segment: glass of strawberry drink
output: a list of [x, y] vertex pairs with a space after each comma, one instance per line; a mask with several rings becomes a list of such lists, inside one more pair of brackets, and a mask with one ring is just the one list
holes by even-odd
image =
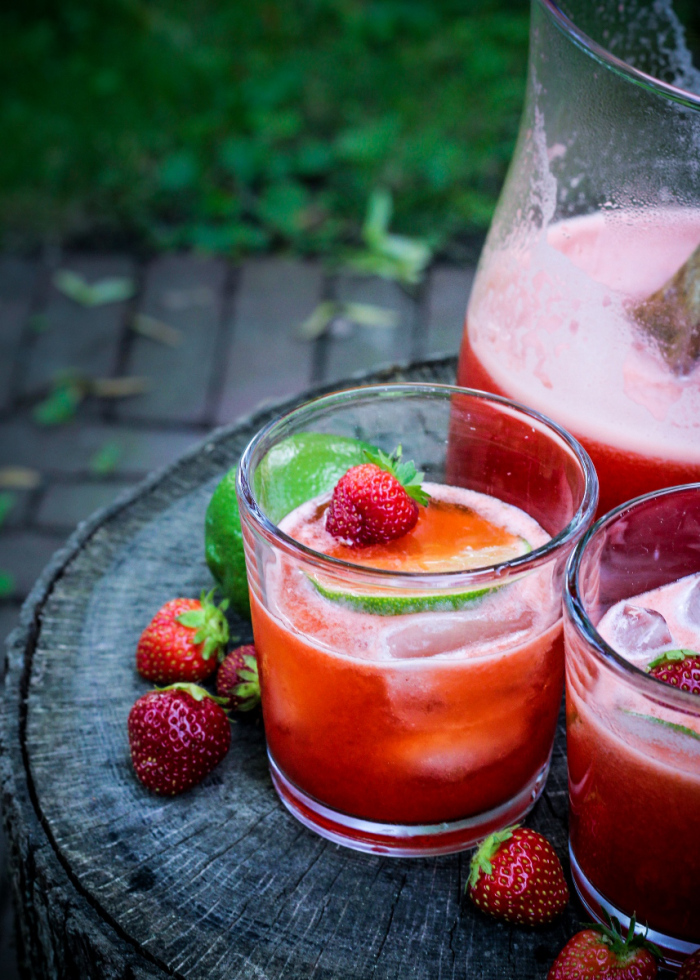
[[692, 484], [640, 497], [611, 512], [590, 530], [573, 552], [567, 572], [564, 620], [566, 655], [567, 723], [570, 806], [570, 848], [574, 885], [590, 913], [602, 923], [607, 912], [627, 926], [632, 915], [649, 926], [648, 937], [662, 949], [669, 965], [675, 965], [700, 945], [700, 611], [700, 484]]
[[[299, 820], [327, 838], [361, 850], [405, 856], [454, 852], [519, 819], [534, 804], [546, 780], [562, 690], [561, 583], [567, 554], [593, 518], [598, 488], [591, 462], [576, 441], [540, 415], [497, 397], [446, 386], [415, 384], [365, 387], [321, 397], [268, 424], [247, 447], [239, 468], [238, 489], [272, 781], [284, 803]], [[412, 487], [410, 459], [426, 473], [423, 489], [431, 498], [415, 508], [415, 525], [389, 540], [357, 543], [352, 527], [337, 528], [352, 510], [349, 500], [361, 482], [354, 468], [339, 481], [337, 471], [322, 488], [314, 474], [315, 496], [286, 514], [272, 471], [284, 479], [284, 460], [292, 461], [299, 443], [311, 439], [374, 447], [389, 453], [400, 444], [404, 451], [398, 474]], [[452, 486], [446, 471], [448, 441], [473, 463], [459, 466], [459, 483]]]

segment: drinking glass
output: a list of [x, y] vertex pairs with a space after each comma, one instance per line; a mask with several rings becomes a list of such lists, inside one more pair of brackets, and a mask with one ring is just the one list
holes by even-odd
[[[465, 849], [492, 831], [521, 819], [539, 796], [547, 775], [563, 685], [561, 590], [566, 557], [594, 516], [597, 492], [596, 476], [587, 454], [566, 432], [537, 413], [498, 397], [442, 385], [404, 384], [358, 388], [318, 398], [269, 423], [253, 438], [240, 461], [238, 488], [271, 776], [282, 802], [303, 823], [328, 839], [362, 850], [398, 855], [440, 854]], [[361, 440], [390, 453], [399, 444], [433, 484], [449, 483], [498, 498], [494, 507], [516, 506], [540, 524], [543, 544], [494, 565], [450, 572], [407, 572], [367, 567], [314, 551], [290, 537], [269, 514], [274, 489], [265, 478], [268, 454], [285, 452], [300, 433], [324, 433]]]
[[648, 937], [662, 949], [670, 965], [678, 965], [700, 942], [700, 697], [662, 682], [639, 668], [607, 644], [596, 628], [607, 611], [617, 603], [700, 572], [700, 483], [646, 495], [623, 505], [596, 523], [573, 552], [567, 571], [564, 608], [570, 813], [570, 852], [574, 884], [589, 913], [601, 923], [608, 912], [628, 927], [631, 915], [649, 927]]
[[510, 396], [552, 417], [578, 437], [593, 459], [600, 481], [600, 513], [644, 492], [700, 479], [700, 255], [695, 256], [680, 280], [673, 279], [700, 244], [700, 81], [670, 0], [624, 0], [532, 0], [529, 68], [525, 104], [516, 149], [479, 264], [468, 308], [457, 383]]

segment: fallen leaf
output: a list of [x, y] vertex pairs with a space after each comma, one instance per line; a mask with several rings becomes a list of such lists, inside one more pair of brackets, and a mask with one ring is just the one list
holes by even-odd
[[51, 426], [67, 423], [73, 419], [78, 408], [86, 393], [85, 382], [79, 379], [68, 377], [62, 377], [55, 382], [53, 391], [33, 409], [33, 417], [37, 423], [46, 426]]
[[90, 470], [97, 475], [104, 476], [114, 472], [117, 468], [122, 456], [122, 449], [119, 443], [115, 441], [108, 441], [101, 446], [91, 457], [89, 463]]
[[345, 303], [342, 308], [342, 316], [361, 326], [383, 329], [396, 327], [399, 322], [399, 315], [396, 310], [371, 304], [359, 303]]
[[92, 284], [88, 283], [83, 276], [69, 269], [60, 269], [53, 275], [53, 285], [66, 296], [75, 302], [86, 307], [92, 307], [126, 300], [131, 298], [135, 292], [135, 283], [133, 279], [125, 277], [110, 277], [99, 280]]
[[132, 323], [132, 329], [137, 333], [152, 340], [170, 347], [176, 347], [181, 345], [183, 341], [183, 335], [181, 331], [173, 327], [158, 319], [145, 314], [137, 314]]
[[124, 377], [93, 379], [90, 383], [90, 392], [97, 397], [114, 399], [130, 397], [142, 394], [148, 390], [150, 386], [148, 378], [137, 376], [128, 376]]
[[16, 495], [6, 491], [4, 492], [0, 492], [0, 525], [1, 527], [14, 507], [16, 503]]
[[12, 595], [15, 589], [15, 581], [13, 576], [7, 572], [0, 570], [0, 598], [6, 598]]
[[332, 301], [322, 301], [299, 327], [297, 334], [300, 339], [307, 340], [313, 340], [322, 335], [337, 315], [339, 311], [339, 305]]
[[0, 469], [0, 488], [7, 489], [16, 489], [20, 490], [33, 489], [39, 485], [41, 481], [41, 476], [39, 472], [33, 469], [19, 466], [5, 466]]

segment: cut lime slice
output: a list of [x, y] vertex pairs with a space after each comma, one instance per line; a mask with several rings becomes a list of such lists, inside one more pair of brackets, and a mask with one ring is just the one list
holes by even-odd
[[[321, 596], [330, 601], [344, 605], [355, 611], [385, 616], [405, 615], [410, 613], [457, 611], [468, 607], [504, 586], [498, 585], [475, 589], [431, 594], [374, 590], [370, 593], [363, 590], [338, 588], [336, 584], [325, 581], [316, 576], [310, 576], [311, 583]], [[436, 572], [447, 572], [474, 568], [503, 563], [531, 551], [531, 545], [523, 538], [519, 538], [509, 547], [486, 548], [474, 553], [473, 560], [466, 564], [462, 555], [458, 568], [452, 559], [446, 560]]]

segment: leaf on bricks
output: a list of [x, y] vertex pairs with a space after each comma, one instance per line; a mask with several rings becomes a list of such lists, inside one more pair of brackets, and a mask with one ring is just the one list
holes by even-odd
[[149, 339], [167, 346], [174, 347], [180, 346], [183, 341], [183, 335], [181, 331], [158, 319], [145, 314], [137, 314], [133, 321], [132, 326], [133, 331]]
[[7, 491], [0, 492], [0, 527], [2, 526], [15, 505], [16, 501], [16, 495]]
[[125, 376], [125, 377], [94, 379], [90, 382], [90, 392], [96, 396], [102, 398], [117, 399], [131, 397], [142, 394], [148, 390], [150, 386], [147, 378], [140, 376]]
[[9, 573], [0, 569], [0, 598], [6, 598], [12, 595], [15, 590], [15, 581], [13, 576]]
[[101, 446], [90, 458], [89, 465], [90, 471], [97, 475], [105, 476], [114, 472], [117, 468], [122, 456], [122, 449], [119, 443], [115, 441], [108, 441]]
[[64, 424], [73, 420], [77, 410], [86, 393], [86, 388], [84, 380], [71, 376], [61, 375], [54, 382], [54, 388], [47, 398], [34, 407], [32, 414], [35, 421], [40, 425], [49, 426]]
[[314, 310], [306, 320], [302, 323], [298, 329], [297, 334], [300, 339], [311, 341], [324, 334], [328, 327], [339, 312], [339, 304], [331, 301], [322, 301]]
[[53, 275], [53, 285], [63, 294], [75, 302], [86, 307], [90, 307], [128, 300], [134, 295], [136, 287], [133, 279], [126, 277], [109, 277], [90, 284], [79, 274], [69, 269], [60, 269]]
[[0, 468], [0, 488], [5, 489], [30, 490], [38, 486], [41, 481], [41, 476], [38, 471], [30, 468], [18, 466], [6, 466]]
[[371, 304], [361, 303], [347, 303], [343, 305], [342, 316], [361, 326], [383, 329], [396, 327], [399, 322], [398, 312], [392, 309]]

